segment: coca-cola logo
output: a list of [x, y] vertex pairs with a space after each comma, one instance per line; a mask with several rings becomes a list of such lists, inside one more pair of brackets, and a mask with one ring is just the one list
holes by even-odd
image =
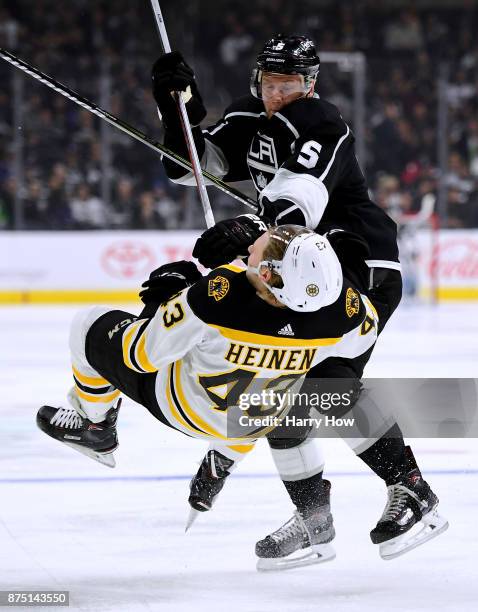
[[450, 278], [469, 279], [473, 279], [478, 280], [478, 241], [471, 239], [461, 238], [453, 240], [443, 241], [434, 247], [431, 259], [428, 266], [428, 270], [431, 275], [437, 274], [440, 279]]
[[106, 272], [115, 278], [129, 279], [146, 277], [155, 266], [155, 257], [153, 251], [145, 244], [140, 242], [126, 241], [119, 241], [109, 246], [104, 252], [101, 257], [101, 263]]

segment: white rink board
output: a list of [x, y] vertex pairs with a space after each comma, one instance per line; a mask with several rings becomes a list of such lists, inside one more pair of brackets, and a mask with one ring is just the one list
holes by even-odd
[[[437, 232], [422, 229], [417, 231], [411, 242], [416, 257], [415, 264], [418, 283], [421, 291], [426, 292], [433, 288], [434, 282], [444, 298], [478, 299], [478, 230], [441, 230]], [[404, 273], [406, 269], [406, 257], [401, 256]]]
[[185, 231], [180, 232], [166, 231], [131, 231], [127, 232], [39, 232], [3, 233], [0, 243], [0, 291], [16, 290], [119, 289], [136, 289], [153, 269], [165, 263], [182, 259], [190, 259], [194, 243], [201, 232]]
[[[141, 283], [154, 268], [165, 263], [181, 259], [190, 259], [192, 250], [200, 231], [140, 231], [118, 232], [30, 232], [4, 233], [0, 242], [0, 297], [12, 292], [59, 291], [123, 291], [136, 291]], [[432, 268], [435, 264], [438, 270], [437, 277], [441, 297], [455, 299], [478, 299], [478, 230], [442, 230], [437, 235], [428, 230], [418, 230], [412, 241], [416, 255], [412, 272], [417, 278], [421, 291], [429, 291], [432, 286]], [[62, 296], [53, 294], [49, 302], [62, 301]], [[407, 265], [404, 258], [404, 271]]]

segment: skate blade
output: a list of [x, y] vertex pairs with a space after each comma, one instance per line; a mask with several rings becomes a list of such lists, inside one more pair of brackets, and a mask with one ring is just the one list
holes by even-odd
[[64, 442], [64, 444], [86, 456], [110, 468], [114, 468], [116, 465], [115, 459], [113, 453], [115, 449], [107, 452], [101, 453], [70, 442]]
[[185, 527], [185, 533], [186, 533], [195, 521], [200, 513], [199, 511], [194, 509], [195, 508], [191, 508], [190, 511]]
[[256, 565], [256, 569], [260, 572], [275, 571], [281, 571], [332, 561], [336, 556], [335, 551], [331, 544], [319, 544], [296, 552], [286, 557], [278, 558], [259, 558]]
[[449, 525], [447, 520], [436, 512], [433, 511], [429, 513], [409, 531], [386, 542], [380, 544], [379, 552], [382, 559], [386, 560], [390, 560], [402, 555], [434, 538], [447, 530]]

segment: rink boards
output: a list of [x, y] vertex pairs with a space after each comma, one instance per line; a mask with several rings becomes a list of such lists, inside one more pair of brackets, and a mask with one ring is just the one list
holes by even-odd
[[[8, 304], [23, 303], [121, 303], [137, 301], [138, 288], [152, 270], [162, 264], [180, 259], [189, 259], [199, 231], [140, 231], [120, 232], [106, 231], [102, 232], [26, 232], [4, 233], [0, 242], [0, 303]], [[407, 286], [416, 286], [418, 294], [425, 296], [435, 293], [440, 299], [463, 300], [478, 300], [478, 230], [443, 230], [439, 232], [428, 230], [410, 231], [402, 242], [401, 259]]]

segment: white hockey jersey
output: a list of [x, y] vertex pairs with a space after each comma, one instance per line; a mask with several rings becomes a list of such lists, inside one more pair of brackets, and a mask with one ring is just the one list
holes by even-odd
[[[310, 368], [329, 357], [355, 357], [367, 351], [375, 342], [377, 335], [377, 315], [368, 298], [361, 295], [346, 281], [339, 299], [333, 304], [316, 312], [302, 313], [269, 305], [257, 295], [242, 268], [226, 265], [213, 270], [194, 286], [181, 292], [160, 307], [153, 320], [139, 319], [130, 324], [123, 333], [123, 358], [128, 367], [140, 373], [157, 372], [156, 385], [157, 402], [166, 420], [176, 429], [190, 436], [233, 443], [246, 439], [251, 440], [266, 434], [273, 427], [256, 427], [239, 422], [240, 417], [253, 412], [246, 405], [251, 393], [260, 393], [264, 389], [282, 390], [299, 387]], [[268, 406], [254, 408], [258, 414]]]

